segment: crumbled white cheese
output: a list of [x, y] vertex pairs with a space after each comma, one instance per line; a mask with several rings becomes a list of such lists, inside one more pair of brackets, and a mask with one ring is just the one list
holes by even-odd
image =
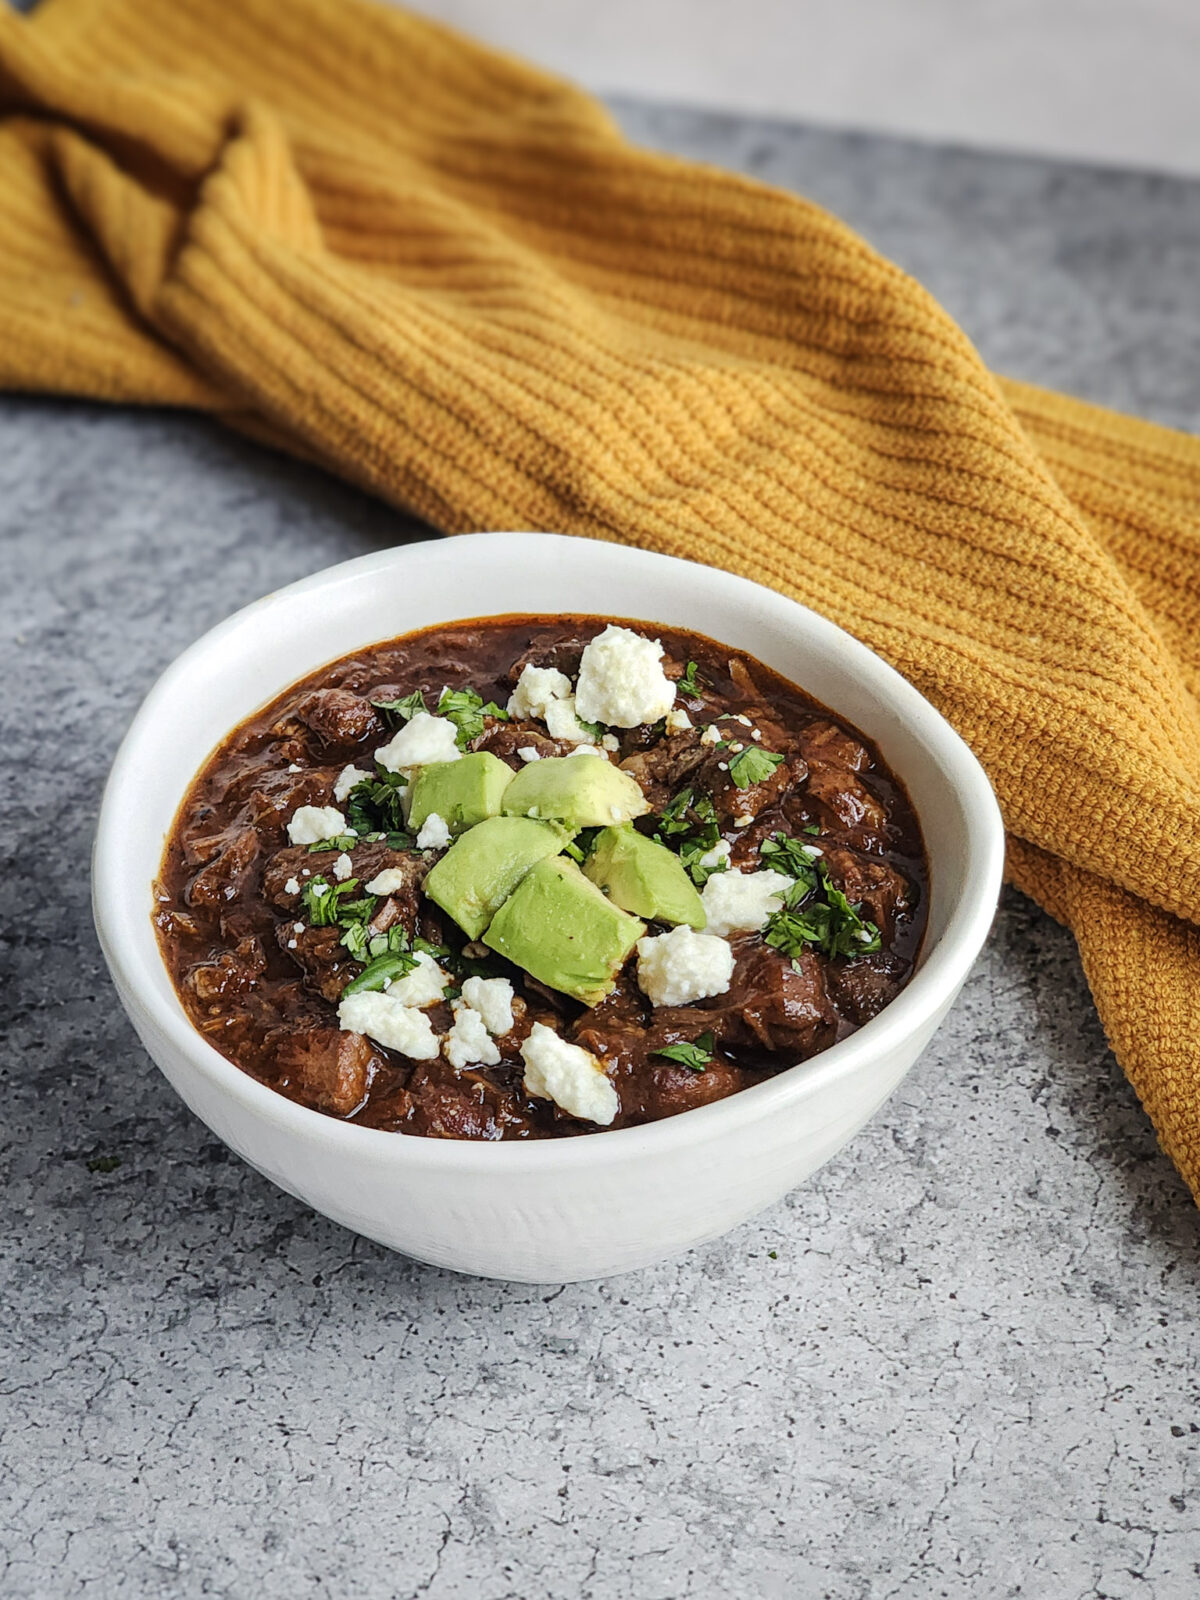
[[472, 976], [463, 981], [462, 988], [462, 1000], [482, 1017], [484, 1025], [491, 1034], [499, 1036], [510, 1032], [514, 1024], [512, 1004], [514, 996], [513, 986], [509, 980], [503, 977], [491, 978]]
[[287, 771], [294, 773], [303, 770], [300, 764], [294, 762], [289, 764]]
[[702, 744], [714, 745], [720, 742], [721, 738], [721, 733], [715, 722], [706, 726], [700, 740]]
[[734, 965], [732, 948], [725, 939], [681, 925], [662, 935], [644, 937], [637, 942], [637, 975], [639, 985], [655, 1006], [677, 1006], [724, 993], [729, 989]]
[[397, 772], [428, 764], [460, 759], [461, 753], [456, 742], [457, 728], [451, 720], [418, 711], [393, 737], [388, 743], [375, 751], [375, 759], [390, 771]]
[[500, 1061], [500, 1053], [487, 1030], [479, 1013], [468, 1005], [456, 1005], [454, 1009], [455, 1020], [449, 1032], [443, 1039], [443, 1047], [446, 1058], [458, 1071], [472, 1064], [493, 1065]]
[[570, 678], [557, 669], [526, 664], [508, 701], [507, 708], [510, 716], [521, 719], [543, 719], [550, 704], [556, 700], [565, 700], [573, 694]]
[[755, 741], [761, 741], [763, 736], [761, 730], [755, 728], [751, 730], [751, 738]]
[[294, 932], [297, 934], [302, 934], [305, 930], [305, 923], [297, 921], [293, 925]]
[[610, 733], [606, 733], [601, 738], [600, 743], [603, 749], [610, 752], [617, 752], [620, 748], [620, 742], [618, 737]]
[[726, 840], [721, 840], [699, 858], [698, 865], [711, 872], [723, 869], [723, 864], [727, 866], [731, 852], [730, 844]]
[[427, 952], [421, 951], [416, 957], [417, 965], [406, 974], [387, 985], [386, 992], [390, 998], [397, 1000], [404, 1006], [419, 1009], [443, 1000], [446, 987], [450, 985], [450, 977]]
[[293, 949], [297, 948], [297, 939], [293, 938], [287, 941], [287, 949]]
[[687, 711], [681, 707], [673, 709], [667, 713], [665, 720], [665, 729], [668, 734], [674, 734], [685, 731], [694, 727]]
[[525, 762], [532, 762], [541, 759], [540, 753], [534, 746], [527, 746], [518, 748], [517, 754]]
[[589, 743], [582, 743], [577, 745], [568, 753], [570, 756], [589, 755], [595, 755], [607, 759], [605, 752], [596, 745]]
[[752, 724], [751, 718], [745, 713], [737, 713], [734, 719], [741, 723], [745, 726], [750, 727]]
[[417, 835], [415, 843], [418, 849], [441, 849], [449, 845], [451, 838], [450, 830], [444, 819], [437, 812], [432, 812], [424, 821]]
[[750, 826], [754, 822], [755, 818], [754, 813], [747, 812], [733, 817], [734, 826], [741, 828]]
[[576, 701], [573, 694], [567, 697], [552, 699], [547, 703], [543, 719], [551, 738], [576, 744], [590, 743], [593, 737], [579, 722], [576, 710]]
[[601, 1063], [587, 1050], [561, 1039], [553, 1029], [540, 1023], [534, 1023], [530, 1034], [520, 1048], [525, 1065], [524, 1086], [528, 1095], [551, 1100], [570, 1115], [604, 1126], [611, 1125], [620, 1108], [619, 1098]]
[[373, 777], [372, 773], [350, 764], [343, 768], [335, 782], [333, 792], [335, 800], [341, 803], [345, 801], [355, 786], [364, 780]]
[[393, 867], [384, 869], [365, 885], [366, 893], [385, 896], [403, 889], [409, 880], [409, 874], [405, 869]]
[[344, 882], [351, 877], [353, 870], [353, 864], [350, 855], [343, 851], [336, 859], [333, 865], [333, 875], [337, 881]]
[[704, 886], [701, 897], [707, 919], [707, 928], [710, 933], [723, 936], [736, 931], [759, 931], [770, 915], [782, 908], [785, 894], [793, 880], [785, 875], [768, 869], [746, 874], [736, 868], [713, 875]]
[[317, 843], [344, 833], [346, 829], [346, 820], [341, 811], [333, 807], [317, 807], [305, 805], [297, 808], [287, 825], [288, 838], [293, 845], [305, 845]]
[[626, 629], [611, 624], [583, 650], [576, 691], [578, 714], [585, 719], [624, 728], [656, 722], [672, 708], [677, 689], [662, 669], [663, 645]]
[[731, 754], [740, 754], [745, 748], [745, 744], [739, 741], [733, 741], [730, 745]]
[[390, 993], [374, 991], [358, 993], [342, 999], [338, 1009], [339, 1026], [342, 1030], [366, 1034], [380, 1044], [416, 1060], [433, 1060], [439, 1055], [440, 1043], [425, 1012], [404, 1005]]
[[301, 891], [301, 886], [299, 880], [293, 876], [286, 881], [284, 887], [285, 894], [293, 895], [298, 895]]

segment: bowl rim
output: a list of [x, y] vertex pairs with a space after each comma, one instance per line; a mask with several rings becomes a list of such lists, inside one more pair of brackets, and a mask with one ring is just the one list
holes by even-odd
[[[393, 1161], [409, 1167], [471, 1173], [617, 1163], [667, 1155], [677, 1148], [715, 1140], [809, 1098], [901, 1045], [939, 1017], [967, 976], [991, 928], [1002, 880], [1005, 834], [995, 794], [977, 758], [941, 714], [900, 673], [844, 629], [790, 597], [720, 568], [606, 541], [531, 531], [499, 531], [454, 536], [456, 546], [486, 541], [489, 555], [505, 540], [514, 559], [538, 557], [528, 541], [556, 541], [584, 559], [618, 560], [657, 569], [661, 579], [677, 566], [701, 571], [746, 602], [790, 612], [816, 646], [836, 647], [846, 672], [859, 678], [926, 748], [962, 806], [967, 842], [961, 889], [938, 939], [922, 950], [921, 964], [903, 990], [875, 1018], [816, 1056], [725, 1098], [649, 1124], [557, 1139], [482, 1141], [433, 1139], [365, 1127], [328, 1116], [289, 1099], [228, 1060], [197, 1031], [170, 984], [174, 1008], [163, 1006], [149, 974], [148, 950], [161, 973], [162, 957], [151, 924], [150, 884], [132, 884], [117, 871], [117, 840], [127, 805], [137, 803], [136, 773], [154, 728], [180, 686], [195, 679], [196, 664], [234, 638], [267, 609], [279, 609], [315, 589], [410, 564], [443, 547], [442, 539], [421, 540], [339, 562], [254, 600], [202, 634], [164, 669], [141, 703], [121, 742], [103, 792], [92, 855], [92, 910], [102, 949], [123, 1000], [143, 1009], [155, 1030], [199, 1074], [246, 1112], [276, 1124], [282, 1131], [352, 1158]], [[150, 934], [149, 946], [133, 934], [141, 918]], [[937, 846], [925, 838], [932, 870]], [[300, 668], [296, 679], [318, 668]]]

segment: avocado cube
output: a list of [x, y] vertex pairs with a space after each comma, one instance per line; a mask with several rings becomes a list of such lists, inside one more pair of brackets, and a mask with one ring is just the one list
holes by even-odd
[[408, 800], [408, 821], [410, 829], [416, 832], [430, 815], [436, 814], [444, 820], [452, 835], [456, 835], [499, 813], [504, 794], [514, 775], [511, 767], [486, 750], [466, 755], [454, 761], [432, 763], [419, 769], [410, 786]]
[[426, 876], [423, 886], [425, 894], [448, 913], [472, 940], [479, 938], [496, 912], [530, 870], [540, 859], [557, 854], [571, 840], [571, 832], [555, 823], [522, 818], [497, 816], [485, 819], [461, 835]]
[[560, 820], [575, 829], [629, 821], [651, 809], [634, 777], [596, 755], [544, 759], [528, 765], [514, 777], [504, 794], [503, 811], [510, 815]]
[[649, 920], [704, 929], [707, 919], [699, 894], [677, 856], [669, 849], [627, 824], [603, 829], [595, 838], [593, 849], [584, 866], [584, 874], [623, 909]]
[[616, 975], [646, 926], [611, 903], [567, 857], [547, 857], [534, 866], [495, 914], [483, 942], [540, 981], [589, 1005], [595, 1004], [613, 989]]

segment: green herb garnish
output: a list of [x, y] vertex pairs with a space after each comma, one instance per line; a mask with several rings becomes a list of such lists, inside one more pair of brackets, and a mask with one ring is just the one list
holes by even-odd
[[418, 964], [416, 956], [408, 952], [384, 953], [369, 961], [362, 971], [342, 991], [342, 997], [364, 992], [383, 990], [386, 986], [410, 973]]
[[728, 766], [729, 775], [738, 789], [746, 789], [765, 780], [785, 759], [783, 755], [764, 750], [758, 745], [751, 743], [731, 759]]
[[484, 731], [485, 717], [490, 716], [509, 721], [508, 713], [493, 701], [484, 703], [481, 696], [471, 689], [452, 690], [448, 688], [443, 690], [437, 705], [437, 714], [453, 722], [457, 729], [456, 742], [460, 748], [464, 748]]
[[312, 854], [333, 851], [345, 853], [351, 851], [360, 841], [357, 834], [342, 834], [329, 839], [319, 841], [308, 846], [308, 853]]
[[684, 673], [678, 681], [677, 686], [677, 692], [690, 696], [697, 696], [700, 692], [697, 676], [698, 665], [695, 661], [689, 660]]
[[820, 836], [821, 830], [819, 825], [814, 824], [803, 827], [802, 832], [811, 836]]
[[[342, 903], [357, 889], [359, 882], [358, 878], [350, 878], [343, 883], [331, 884], [322, 876], [318, 876], [305, 883], [301, 892], [301, 899], [309, 925], [316, 927], [336, 925], [350, 908]], [[368, 897], [371, 907], [375, 904], [374, 897]], [[363, 920], [367, 918], [351, 917], [352, 921]]]
[[652, 1051], [653, 1055], [664, 1057], [697, 1072], [703, 1072], [713, 1059], [715, 1054], [715, 1035], [709, 1031], [702, 1034], [693, 1042], [683, 1042]]
[[880, 928], [861, 914], [861, 907], [852, 905], [842, 890], [833, 884], [823, 856], [809, 856], [805, 846], [779, 832], [760, 847], [760, 857], [774, 869], [795, 879], [786, 895], [784, 908], [772, 914], [763, 930], [766, 943], [794, 960], [808, 947], [828, 957], [849, 959], [878, 952], [883, 947]]
[[720, 828], [713, 802], [707, 794], [689, 788], [680, 792], [661, 813], [658, 828], [654, 836], [656, 842], [676, 850], [682, 864], [698, 887], [703, 887], [712, 874], [727, 869], [728, 860], [721, 860], [712, 865], [702, 865], [702, 858], [710, 853], [721, 840]]
[[419, 713], [428, 713], [428, 708], [422, 692], [418, 690], [406, 696], [391, 700], [372, 699], [369, 703], [376, 709], [384, 713], [388, 721], [393, 725], [400, 720], [407, 721]]
[[[403, 775], [377, 765], [377, 775], [360, 780], [348, 794], [346, 806], [347, 820], [361, 838], [371, 834], [385, 834], [392, 848], [405, 849], [410, 848], [411, 840], [405, 828], [402, 793], [408, 782]], [[403, 843], [392, 844], [392, 838], [402, 839]]]
[[122, 1163], [120, 1157], [113, 1155], [104, 1155], [91, 1158], [86, 1163], [88, 1171], [94, 1174], [108, 1174], [118, 1169]]

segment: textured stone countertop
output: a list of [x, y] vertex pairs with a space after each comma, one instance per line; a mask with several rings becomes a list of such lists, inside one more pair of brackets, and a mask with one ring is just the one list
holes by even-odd
[[[0, 400], [0, 681], [3, 685], [3, 1177], [8, 1216], [0, 1248], [0, 1593], [12, 1598], [199, 1596], [639, 1600], [733, 1597], [1190, 1597], [1200, 1592], [1197, 1216], [1103, 1042], [1069, 937], [1018, 895], [1006, 894], [991, 941], [952, 1017], [895, 1097], [844, 1153], [779, 1206], [719, 1242], [664, 1267], [594, 1285], [535, 1288], [464, 1279], [402, 1260], [316, 1216], [238, 1162], [186, 1111], [137, 1046], [104, 972], [88, 914], [88, 854], [102, 778], [134, 707], [170, 656], [234, 608], [292, 578], [422, 531], [348, 488], [188, 417], [13, 398]], [[1200, 187], [623, 104], [618, 111], [638, 138], [755, 173], [823, 200], [928, 283], [1000, 369], [1195, 430], [1200, 428]]]

